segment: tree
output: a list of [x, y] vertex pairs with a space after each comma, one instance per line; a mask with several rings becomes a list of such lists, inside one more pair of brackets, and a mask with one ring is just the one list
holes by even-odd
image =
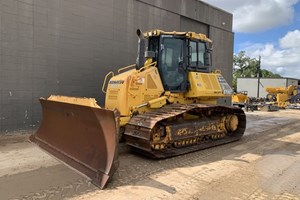
[[233, 72], [233, 79], [232, 86], [235, 90], [237, 87], [237, 78], [244, 77], [257, 77], [258, 74], [260, 74], [260, 77], [268, 77], [272, 78], [277, 77], [275, 78], [282, 77], [278, 74], [275, 74], [270, 71], [263, 69], [258, 71], [259, 67], [259, 60], [258, 60], [255, 58], [250, 58], [250, 57], [246, 55], [245, 51], [240, 51], [238, 54], [233, 56], [233, 61], [234, 65]]
[[263, 69], [261, 71], [262, 77], [276, 78], [280, 78], [282, 76], [276, 73], [273, 73], [267, 70]]

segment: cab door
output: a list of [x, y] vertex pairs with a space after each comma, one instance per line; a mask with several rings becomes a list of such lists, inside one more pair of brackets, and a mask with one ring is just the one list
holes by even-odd
[[187, 78], [186, 65], [187, 61], [186, 56], [186, 42], [185, 38], [181, 37], [176, 37], [167, 35], [161, 36], [160, 47], [159, 69], [164, 87], [165, 91], [178, 92], [187, 92]]

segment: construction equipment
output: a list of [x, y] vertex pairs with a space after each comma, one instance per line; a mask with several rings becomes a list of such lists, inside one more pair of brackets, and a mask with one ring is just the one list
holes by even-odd
[[288, 98], [289, 103], [294, 104], [299, 104], [300, 102], [300, 86], [298, 85], [299, 86], [295, 86], [295, 88], [292, 95], [291, 95], [289, 99]]
[[223, 106], [218, 106], [216, 102], [219, 98], [232, 95], [232, 90], [219, 71], [211, 72], [211, 54], [212, 42], [205, 35], [192, 32], [166, 32], [159, 30], [154, 30], [143, 33], [137, 29], [139, 39], [137, 63], [118, 70], [119, 74], [115, 75], [113, 71], [106, 74], [102, 90], [106, 93], [105, 108], [100, 108], [94, 99], [58, 96], [51, 96], [47, 99], [40, 98], [43, 112], [43, 119], [39, 129], [30, 139], [64, 162], [91, 178], [93, 182], [102, 189], [118, 167], [118, 142], [121, 137], [137, 152], [153, 158], [164, 158], [178, 155], [238, 140], [243, 136], [246, 126], [246, 118], [244, 113], [240, 108]]
[[241, 108], [245, 107], [247, 103], [248, 99], [248, 92], [246, 91], [239, 91], [241, 92], [234, 93], [232, 96], [232, 102], [233, 106], [237, 106]]
[[246, 91], [239, 91], [241, 92], [237, 92], [232, 95], [232, 105], [240, 108], [244, 108], [244, 110], [249, 111], [249, 110], [253, 112], [254, 110], [258, 110], [258, 104], [256, 102], [256, 98], [254, 98], [248, 97], [248, 92]]
[[269, 102], [273, 102], [272, 103], [280, 108], [286, 108], [290, 103], [294, 103], [299, 102], [300, 98], [300, 90], [299, 86], [293, 85], [291, 85], [286, 88], [284, 87], [266, 87], [265, 89], [268, 94], [267, 93], [266, 98]]

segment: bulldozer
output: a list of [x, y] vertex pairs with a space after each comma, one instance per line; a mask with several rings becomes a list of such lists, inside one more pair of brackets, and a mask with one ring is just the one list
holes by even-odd
[[100, 107], [94, 98], [83, 98], [51, 95], [48, 99], [40, 98], [42, 109], [42, 121], [36, 133], [31, 136], [30, 140], [68, 165], [91, 179], [93, 184], [103, 189], [119, 166], [118, 155], [119, 140], [121, 139], [135, 151], [150, 158], [159, 159], [175, 156], [239, 140], [244, 133], [246, 126], [246, 116], [242, 109], [235, 107], [217, 105], [217, 99], [231, 96], [232, 90], [219, 70], [212, 71], [212, 41], [204, 34], [192, 32], [168, 32], [160, 30], [153, 30], [145, 32], [137, 30], [138, 40], [138, 50], [136, 64], [119, 69], [116, 74], [112, 71], [105, 76], [102, 89], [105, 94], [105, 107]]

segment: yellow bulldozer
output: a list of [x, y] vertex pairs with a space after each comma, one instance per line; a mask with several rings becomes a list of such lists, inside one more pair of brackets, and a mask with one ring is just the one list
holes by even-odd
[[89, 177], [93, 183], [102, 189], [118, 168], [118, 145], [120, 137], [134, 150], [139, 153], [152, 158], [164, 158], [178, 155], [239, 140], [244, 133], [246, 126], [246, 117], [241, 108], [217, 105], [217, 99], [232, 95], [232, 90], [219, 71], [211, 71], [211, 57], [212, 41], [204, 35], [191, 32], [167, 32], [160, 30], [152, 30], [144, 33], [137, 29], [139, 40], [137, 62], [133, 65], [120, 69], [118, 75], [111, 71], [106, 75], [102, 89], [105, 93], [105, 107], [100, 107], [93, 98], [84, 98], [60, 96], [51, 96], [46, 99], [40, 98], [43, 116], [41, 124], [37, 132], [29, 139], [68, 165]]
[[299, 102], [300, 98], [300, 87], [295, 85], [290, 85], [287, 87], [266, 87], [265, 89], [268, 94], [267, 93], [266, 98], [268, 101], [273, 103], [280, 108], [286, 108], [290, 103], [294, 103]]

